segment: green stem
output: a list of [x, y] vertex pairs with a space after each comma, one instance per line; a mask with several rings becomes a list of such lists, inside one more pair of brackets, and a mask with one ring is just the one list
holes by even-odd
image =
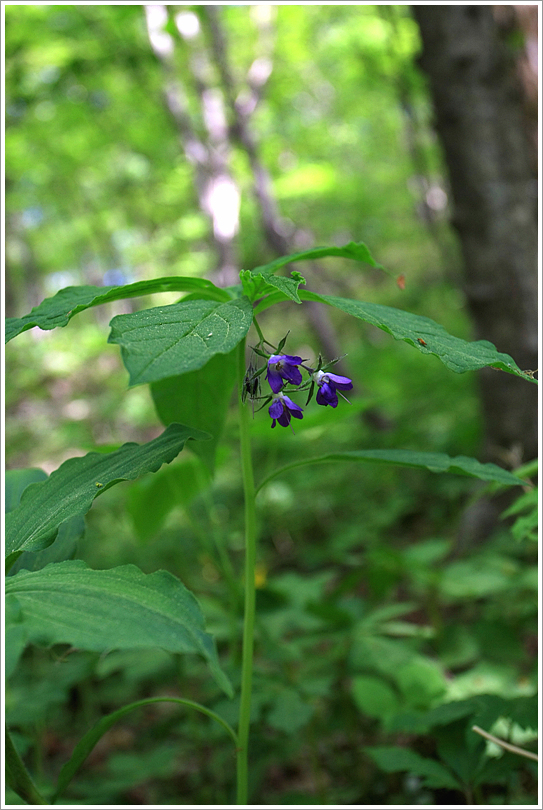
[[39, 792], [35, 786], [23, 762], [14, 745], [7, 726], [5, 732], [6, 781], [10, 788], [30, 805], [48, 805], [49, 803]]
[[253, 317], [253, 324], [258, 334], [260, 339], [260, 343], [262, 344], [266, 343], [263, 334], [255, 317]]
[[[237, 805], [247, 805], [248, 791], [248, 744], [250, 719], [254, 637], [255, 609], [256, 524], [255, 491], [251, 452], [249, 411], [242, 402], [240, 389], [239, 396], [239, 417], [242, 473], [245, 507], [245, 594], [240, 709], [239, 714], [237, 762]], [[238, 348], [238, 379], [240, 386], [245, 374], [245, 341], [241, 341]]]

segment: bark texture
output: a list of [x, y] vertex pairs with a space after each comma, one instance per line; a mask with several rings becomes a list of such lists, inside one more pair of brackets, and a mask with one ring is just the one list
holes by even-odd
[[[435, 121], [447, 164], [454, 209], [453, 224], [459, 236], [465, 267], [465, 294], [473, 320], [476, 339], [490, 340], [501, 351], [510, 354], [522, 369], [538, 369], [537, 286], [537, 187], [527, 134], [523, 122], [522, 93], [517, 82], [517, 75], [496, 23], [492, 6], [443, 5], [413, 5], [413, 14], [419, 26], [423, 44], [420, 66], [428, 75], [435, 111]], [[509, 468], [537, 456], [537, 387], [505, 373], [486, 369], [479, 374], [485, 425], [485, 458]]]

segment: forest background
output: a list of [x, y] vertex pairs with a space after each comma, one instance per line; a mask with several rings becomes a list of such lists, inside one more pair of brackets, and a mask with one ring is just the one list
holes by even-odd
[[[458, 337], [491, 339], [524, 368], [537, 368], [507, 337], [481, 333], [473, 308], [460, 222], [451, 228], [452, 192], [428, 83], [418, 61], [424, 29], [409, 6], [242, 6], [34, 5], [6, 5], [6, 315], [20, 316], [68, 284], [119, 284], [166, 275], [205, 277], [220, 285], [235, 284], [239, 271], [306, 247], [363, 240], [392, 276], [339, 259], [299, 266], [314, 290], [381, 303], [431, 317]], [[477, 789], [479, 801], [536, 804], [534, 767], [514, 756], [460, 790], [404, 761], [379, 758], [377, 746], [397, 746], [465, 775], [466, 762], [451, 764], [445, 751], [465, 745], [466, 726], [441, 721], [442, 740], [424, 712], [484, 694], [519, 701], [536, 693], [536, 544], [489, 512], [471, 479], [391, 468], [326, 465], [294, 471], [268, 485], [259, 498], [262, 529], [257, 593], [262, 617], [255, 709], [259, 735], [251, 777], [261, 803], [355, 804], [463, 802]], [[345, 354], [341, 367], [355, 382], [351, 405], [340, 403], [343, 420], [323, 409], [289, 431], [271, 430], [265, 411], [254, 416], [256, 461], [264, 474], [279, 463], [336, 449], [399, 447], [492, 459], [511, 470], [533, 459], [534, 440], [512, 435], [499, 446], [476, 374], [454, 375], [436, 360], [380, 332], [306, 305], [275, 308], [264, 322], [278, 341], [289, 327], [292, 353], [312, 358], [319, 349], [328, 359]], [[87, 517], [87, 534], [76, 555], [98, 569], [133, 562], [146, 572], [167, 568], [196, 593], [223, 655], [231, 655], [236, 599], [224, 567], [235, 580], [241, 558], [242, 503], [234, 417], [227, 421], [213, 481], [198, 456], [176, 461], [176, 478], [140, 481], [104, 492]], [[6, 351], [6, 467], [55, 470], [66, 458], [154, 437], [162, 431], [147, 387], [129, 389], [117, 348], [105, 344], [106, 323], [117, 313], [134, 311], [140, 304], [131, 299], [86, 311], [64, 330], [25, 332]], [[102, 708], [179, 689], [229, 717], [230, 707], [201, 676], [202, 664], [156, 652], [69, 655], [62, 667], [50, 651], [30, 649], [8, 690], [7, 719], [18, 731], [17, 742], [46, 782]], [[71, 789], [79, 802], [148, 804], [225, 802], [231, 788], [230, 751], [202, 720], [159, 709], [137, 719], [128, 718], [107, 736]], [[529, 71], [534, 21], [506, 10], [494, 13], [496, 36], [518, 74], [530, 180], [536, 177], [530, 142], [533, 102]], [[535, 421], [535, 401], [522, 380], [512, 379], [509, 398]], [[510, 718], [502, 735], [530, 747], [534, 727]], [[409, 667], [398, 677], [398, 655], [409, 651]], [[174, 303], [174, 293], [153, 296], [152, 305]], [[176, 492], [176, 509], [163, 498], [165, 484]]]

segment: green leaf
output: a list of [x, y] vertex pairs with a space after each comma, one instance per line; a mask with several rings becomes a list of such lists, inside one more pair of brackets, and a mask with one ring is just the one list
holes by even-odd
[[390, 724], [389, 731], [423, 734], [428, 733], [434, 726], [447, 725], [463, 718], [473, 715], [478, 709], [480, 696], [465, 700], [446, 703], [424, 712], [407, 712], [397, 715]]
[[510, 558], [497, 554], [488, 552], [471, 556], [469, 559], [451, 562], [442, 571], [440, 579], [440, 593], [445, 600], [471, 599], [480, 599], [491, 595], [506, 594], [515, 585], [519, 586], [523, 572], [517, 562]]
[[5, 512], [7, 513], [16, 508], [26, 487], [33, 483], [46, 480], [48, 476], [43, 470], [36, 468], [29, 468], [27, 469], [22, 469], [6, 470], [5, 475]]
[[378, 264], [372, 256], [367, 246], [362, 242], [351, 242], [343, 246], [335, 247], [337, 246], [316, 247], [278, 258], [273, 261], [262, 266], [255, 267], [252, 271], [252, 275], [261, 275], [269, 281], [269, 277], [282, 267], [290, 263], [305, 260], [309, 260], [334, 256], [346, 258], [365, 263], [375, 268], [383, 269], [382, 265]]
[[441, 727], [434, 729], [433, 736], [436, 742], [436, 754], [444, 765], [454, 773], [463, 784], [473, 784], [475, 775], [480, 768], [481, 760], [485, 746], [482, 738], [477, 735], [467, 731], [464, 720], [460, 720], [455, 723], [450, 724], [446, 727]]
[[175, 463], [164, 467], [152, 476], [144, 476], [131, 486], [127, 498], [126, 507], [133, 521], [135, 530], [140, 540], [145, 541], [156, 536], [168, 514], [175, 508], [188, 507], [195, 496], [211, 483], [209, 473], [200, 459], [184, 453]]
[[54, 541], [46, 548], [40, 551], [27, 551], [21, 553], [9, 569], [9, 576], [16, 574], [19, 570], [24, 569], [32, 571], [38, 570], [53, 562], [58, 562], [75, 558], [79, 543], [85, 534], [85, 523], [83, 515], [75, 515], [60, 526]]
[[296, 733], [309, 722], [315, 711], [314, 706], [309, 704], [301, 698], [296, 690], [291, 688], [285, 688], [280, 693], [274, 702], [273, 707], [267, 718], [269, 725], [273, 728], [288, 734], [292, 734]]
[[27, 636], [22, 611], [16, 598], [5, 600], [4, 634], [5, 654], [5, 674], [6, 678], [10, 677], [17, 665], [19, 659], [27, 645]]
[[364, 715], [375, 718], [384, 719], [388, 718], [396, 714], [399, 709], [400, 703], [398, 697], [392, 688], [383, 679], [372, 676], [361, 675], [352, 677], [351, 689], [354, 701], [358, 708]]
[[[529, 540], [537, 542], [538, 538], [539, 514], [539, 507], [538, 488], [534, 487], [530, 491], [526, 492], [519, 496], [513, 504], [501, 514], [502, 519], [515, 515], [517, 516], [511, 528], [511, 532], [516, 541]], [[519, 513], [527, 512], [523, 515]]]
[[25, 550], [37, 551], [47, 547], [54, 539], [59, 526], [65, 521], [75, 516], [84, 514], [89, 510], [94, 499], [106, 489], [122, 480], [132, 480], [148, 472], [154, 472], [177, 456], [189, 438], [206, 440], [207, 434], [182, 425], [172, 424], [159, 437], [143, 445], [128, 443], [112, 453], [103, 454], [92, 452], [83, 457], [70, 459], [62, 464], [46, 481], [32, 484], [25, 489], [18, 507], [6, 516], [6, 557]]
[[61, 290], [50, 298], [44, 300], [27, 315], [20, 318], [6, 318], [6, 343], [21, 333], [37, 325], [42, 331], [66, 326], [73, 316], [88, 308], [117, 300], [163, 292], [197, 292], [200, 297], [220, 301], [229, 301], [229, 294], [217, 287], [207, 280], [174, 276], [142, 281], [126, 285], [105, 287], [89, 285], [68, 287]]
[[236, 352], [223, 355], [216, 355], [202, 368], [197, 371], [164, 379], [151, 384], [151, 392], [157, 414], [164, 425], [176, 422], [193, 426], [210, 434], [210, 441], [193, 443], [190, 449], [202, 459], [212, 474], [214, 470], [216, 451], [221, 438], [236, 377]]
[[421, 756], [410, 750], [393, 746], [364, 747], [365, 752], [374, 760], [380, 769], [388, 773], [407, 771], [426, 778], [426, 784], [433, 787], [442, 787], [460, 790], [461, 786], [455, 777], [442, 765], [438, 762]]
[[364, 635], [362, 621], [355, 631], [355, 640], [351, 648], [350, 661], [352, 668], [364, 672], [371, 668], [383, 674], [388, 681], [392, 680], [404, 699], [402, 704], [415, 708], [427, 708], [435, 702], [436, 698], [442, 695], [446, 688], [446, 680], [442, 669], [438, 663], [427, 657], [414, 652], [410, 644], [402, 640], [389, 639], [376, 635]]
[[452, 473], [476, 478], [487, 481], [495, 481], [508, 486], [521, 485], [526, 486], [527, 482], [519, 478], [513, 474], [491, 463], [482, 463], [470, 457], [461, 456], [451, 457], [446, 454], [405, 450], [401, 449], [396, 450], [377, 449], [373, 450], [347, 451], [326, 454], [318, 457], [293, 462], [275, 471], [257, 486], [257, 492], [276, 476], [296, 467], [317, 463], [323, 463], [336, 461], [355, 462], [370, 462], [423, 469], [427, 469], [435, 473]]
[[437, 698], [443, 697], [447, 687], [447, 683], [441, 667], [436, 662], [422, 656], [414, 654], [410, 660], [402, 664], [394, 674], [394, 678], [408, 705], [414, 708], [426, 708], [434, 703]]
[[450, 369], [458, 373], [479, 369], [487, 366], [514, 374], [537, 384], [533, 377], [521, 370], [509, 355], [498, 352], [493, 344], [488, 341], [469, 342], [449, 335], [441, 325], [428, 318], [387, 306], [326, 295], [320, 295], [307, 291], [300, 291], [302, 300], [321, 302], [335, 307], [353, 316], [371, 324], [390, 334], [397, 340], [403, 340], [416, 348], [424, 354], [434, 354]]
[[309, 260], [333, 256], [337, 256], [351, 259], [368, 264], [373, 267], [383, 269], [373, 258], [367, 246], [363, 243], [351, 242], [344, 246], [317, 247], [281, 257], [265, 265], [256, 267], [252, 271], [242, 270], [240, 274], [244, 292], [252, 301], [273, 291], [269, 288], [275, 288], [285, 296], [297, 303], [302, 303], [298, 294], [299, 285], [306, 283], [304, 278], [296, 271], [292, 271], [290, 278], [274, 275], [278, 270], [291, 263], [304, 260]]
[[246, 270], [241, 270], [240, 275], [241, 285], [241, 289], [244, 295], [252, 302], [264, 296], [269, 296], [278, 291], [281, 293], [281, 300], [292, 300], [299, 304], [301, 301], [298, 294], [298, 287], [306, 281], [301, 275], [292, 273], [290, 278], [286, 278], [282, 276], [276, 276], [264, 277], [262, 274], [254, 275], [252, 271]]
[[120, 344], [124, 363], [130, 374], [130, 385], [153, 382], [200, 369], [216, 354], [228, 354], [246, 335], [252, 322], [253, 314], [252, 305], [246, 297], [219, 304], [201, 300], [193, 300], [168, 306], [149, 309], [137, 313], [115, 316], [110, 323], [111, 331], [108, 342]]
[[[85, 528], [83, 516], [76, 515], [61, 526], [54, 542], [47, 548], [39, 552], [17, 552], [10, 557], [9, 573], [10, 577], [20, 569], [37, 570], [52, 562], [57, 562], [73, 558], [77, 548], [77, 544], [84, 534]], [[10, 470], [6, 471], [5, 480], [5, 501], [6, 513], [16, 508], [26, 487], [32, 483], [47, 480], [48, 476], [42, 469], [32, 469]]]
[[68, 644], [83, 650], [103, 652], [112, 649], [126, 649], [158, 647], [173, 653], [198, 653], [206, 659], [215, 680], [228, 695], [233, 693], [227, 678], [220, 668], [213, 640], [205, 631], [205, 621], [195, 597], [170, 572], [158, 571], [147, 575], [132, 565], [97, 571], [89, 569], [83, 561], [76, 560], [51, 564], [37, 572], [22, 571], [6, 581], [6, 605], [14, 600], [20, 613], [17, 624], [23, 628], [26, 642], [43, 645]]

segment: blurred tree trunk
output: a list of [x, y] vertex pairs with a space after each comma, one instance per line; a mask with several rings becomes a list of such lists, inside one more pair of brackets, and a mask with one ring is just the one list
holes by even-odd
[[[491, 340], [500, 351], [510, 354], [522, 369], [538, 368], [537, 291], [537, 192], [530, 140], [526, 130], [522, 91], [515, 65], [506, 48], [492, 6], [413, 5], [413, 14], [419, 26], [423, 44], [420, 65], [428, 75], [435, 109], [436, 127], [444, 150], [455, 212], [453, 222], [460, 240], [465, 266], [465, 293], [474, 324], [476, 338]], [[485, 458], [510, 467], [537, 456], [537, 387], [505, 373], [486, 368], [479, 374], [485, 425]]]
[[[236, 237], [239, 227], [240, 192], [230, 170], [230, 146], [223, 104], [220, 94], [207, 81], [208, 67], [206, 53], [197, 38], [197, 31], [185, 32], [175, 21], [175, 8], [157, 5], [145, 7], [147, 26], [151, 48], [164, 67], [164, 94], [167, 107], [175, 122], [187, 160], [195, 167], [195, 184], [200, 207], [212, 224], [211, 238], [217, 253], [218, 265], [213, 277], [215, 283], [227, 286], [237, 283], [239, 273]], [[198, 115], [191, 114], [187, 94], [179, 76], [175, 53], [181, 42], [189, 56], [189, 63], [195, 92], [198, 99], [203, 127], [198, 127]], [[179, 38], [175, 39], [163, 29], [168, 21], [172, 23], [172, 30], [177, 30]]]
[[[261, 31], [260, 40], [262, 47], [249, 72], [243, 92], [236, 86], [230, 66], [227, 38], [221, 24], [220, 9], [215, 6], [204, 6], [202, 16], [208, 30], [213, 57], [218, 69], [223, 91], [231, 116], [230, 134], [232, 138], [247, 155], [252, 174], [254, 196], [258, 205], [263, 231], [267, 245], [278, 257], [312, 246], [296, 228], [288, 234], [283, 227], [276, 199], [273, 194], [271, 179], [265, 166], [261, 159], [259, 146], [251, 125], [251, 118], [259, 102], [265, 85], [272, 71], [271, 46], [269, 31]], [[304, 313], [327, 361], [342, 357], [341, 346], [330, 318], [322, 306], [313, 302], [304, 302]], [[386, 430], [390, 428], [390, 421], [374, 408], [365, 410], [362, 417], [373, 429]], [[308, 262], [314, 277], [325, 278], [325, 273], [317, 262]], [[340, 358], [333, 369], [339, 374], [349, 375], [348, 365]], [[358, 383], [357, 392], [362, 394], [362, 388]]]

